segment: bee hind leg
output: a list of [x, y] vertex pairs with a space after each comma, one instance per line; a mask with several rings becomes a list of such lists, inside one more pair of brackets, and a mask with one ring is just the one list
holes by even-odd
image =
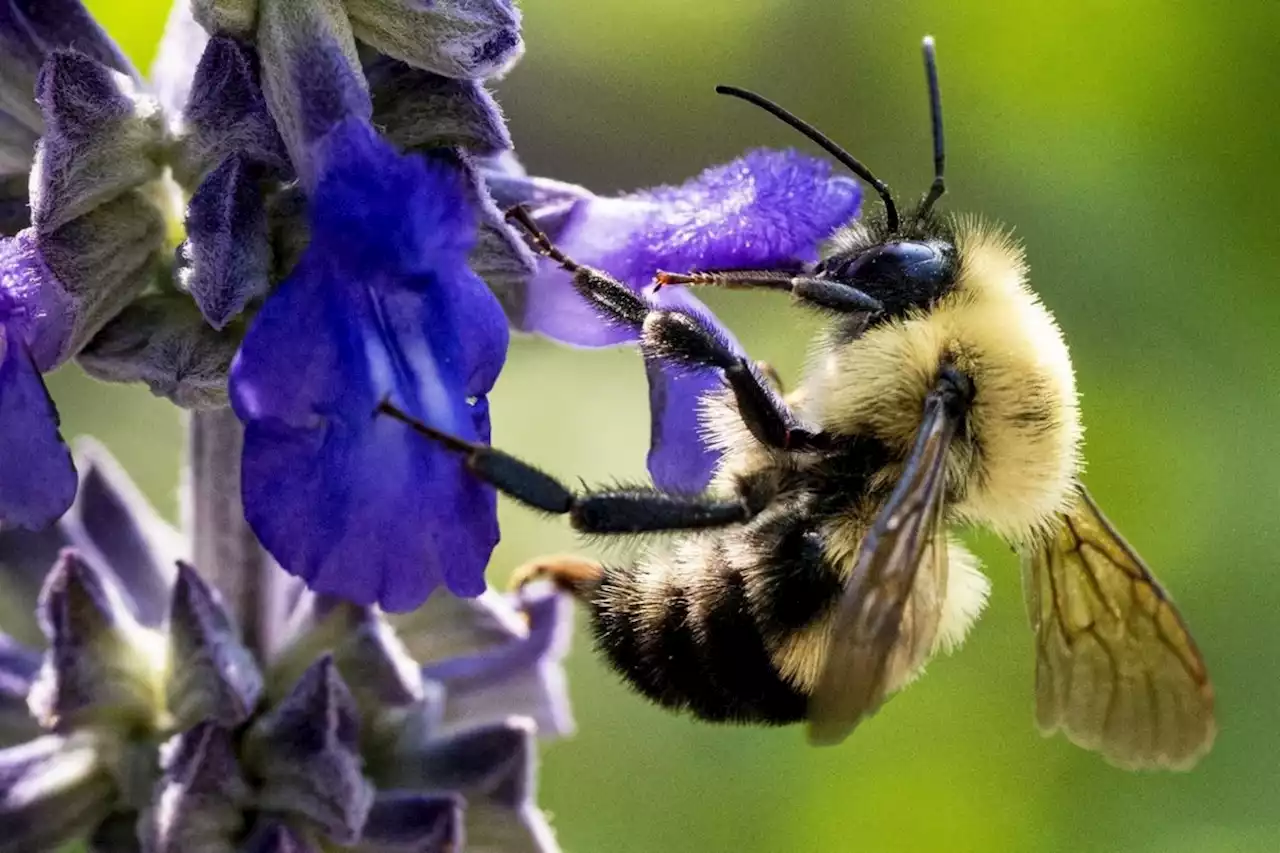
[[545, 556], [526, 562], [514, 571], [509, 581], [509, 588], [519, 590], [531, 583], [547, 580], [560, 589], [579, 599], [586, 599], [599, 585], [604, 576], [604, 568], [599, 562], [576, 556]]

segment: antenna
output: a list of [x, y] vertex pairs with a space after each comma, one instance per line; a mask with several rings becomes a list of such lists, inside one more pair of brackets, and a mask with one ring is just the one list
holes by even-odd
[[[804, 135], [870, 185], [881, 198], [885, 206], [887, 225], [890, 232], [898, 232], [899, 220], [897, 209], [888, 186], [877, 178], [863, 165], [845, 150], [811, 125], [772, 101], [756, 93], [733, 86], [720, 85], [716, 87], [716, 93], [736, 97], [763, 109]], [[935, 113], [935, 146], [940, 152], [940, 113]], [[935, 180], [934, 188], [941, 196], [941, 160], [938, 160], [938, 176]], [[926, 63], [932, 55], [932, 40], [926, 40]], [[933, 89], [936, 92], [936, 79]]]
[[945, 164], [945, 149], [940, 94], [936, 58], [935, 41], [930, 35], [923, 39], [922, 47], [930, 104], [934, 158], [934, 180], [917, 215], [918, 220], [927, 216], [935, 203], [945, 192], [944, 168]]

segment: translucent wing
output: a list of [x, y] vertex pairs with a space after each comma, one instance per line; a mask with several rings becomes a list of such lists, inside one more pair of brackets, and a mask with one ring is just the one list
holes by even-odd
[[1032, 625], [1037, 640], [1037, 722], [1046, 735], [1061, 729], [1076, 745], [1101, 752], [1109, 762], [1125, 768], [1189, 769], [1211, 746], [1216, 733], [1213, 692], [1203, 660], [1174, 605], [1135, 552], [1122, 539], [1081, 485], [1076, 506], [1062, 518], [1061, 528], [1024, 557], [1024, 579]]
[[[914, 446], [899, 482], [862, 543], [855, 567], [834, 613], [826, 660], [808, 705], [809, 741], [817, 745], [842, 741], [864, 717], [875, 711], [887, 696], [916, 670], [932, 648], [946, 585], [946, 542], [942, 525], [947, 452], [962, 414], [946, 396], [930, 395]], [[925, 575], [917, 580], [926, 557]]]

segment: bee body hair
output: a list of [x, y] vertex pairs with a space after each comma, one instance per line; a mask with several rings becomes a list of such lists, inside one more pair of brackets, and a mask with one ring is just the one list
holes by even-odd
[[[948, 464], [949, 522], [982, 524], [1014, 542], [1032, 539], [1069, 503], [1078, 469], [1081, 433], [1067, 348], [1052, 317], [1028, 287], [1021, 251], [1003, 231], [970, 220], [945, 223], [958, 245], [955, 280], [934, 304], [887, 317], [853, 333], [837, 324], [819, 345], [800, 385], [786, 398], [798, 414], [840, 439], [831, 450], [799, 455], [755, 441], [728, 391], [704, 398], [702, 419], [710, 443], [724, 452], [713, 492], [769, 494], [769, 508], [743, 525], [684, 536], [623, 568], [609, 568], [589, 599], [597, 644], [614, 668], [655, 703], [706, 719], [783, 724], [804, 718], [804, 699], [817, 681], [828, 649], [831, 610], [846, 583], [867, 532], [896, 481], [920, 423], [923, 401], [945, 362], [972, 377], [975, 390], [962, 440], [955, 441]], [[974, 556], [951, 538], [941, 589], [922, 582], [911, 595], [942, 597], [937, 635], [922, 646], [904, 635], [884, 677], [889, 693], [914, 680], [933, 653], [958, 646], [984, 606], [990, 586]], [[860, 252], [858, 235], [842, 239]]]
[[972, 379], [976, 392], [967, 415], [963, 439], [952, 448], [949, 481], [951, 519], [987, 526], [1010, 542], [1032, 541], [1070, 504], [1080, 469], [1081, 424], [1074, 377], [1067, 347], [1054, 318], [1028, 286], [1022, 250], [1005, 231], [965, 217], [950, 225], [956, 241], [958, 265], [954, 283], [933, 306], [886, 319], [849, 340], [838, 327], [818, 349], [804, 381], [801, 412], [835, 435], [873, 435], [898, 454], [905, 454], [915, 436], [923, 401], [935, 381], [940, 364], [949, 363]]

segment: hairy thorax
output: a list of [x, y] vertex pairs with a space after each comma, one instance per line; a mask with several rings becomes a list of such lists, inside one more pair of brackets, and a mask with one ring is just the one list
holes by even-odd
[[817, 353], [801, 391], [804, 414], [835, 435], [870, 435], [884, 442], [895, 458], [904, 459], [915, 438], [925, 398], [934, 385], [940, 363], [949, 362], [972, 379], [975, 394], [961, 436], [951, 448], [949, 491], [952, 518], [985, 524], [1006, 538], [1018, 542], [1035, 534], [1068, 503], [1079, 465], [1081, 431], [1074, 379], [1067, 348], [1054, 319], [1028, 286], [1021, 250], [1003, 233], [968, 222], [957, 227], [960, 268], [955, 287], [931, 308], [879, 323], [851, 341], [834, 340]]

